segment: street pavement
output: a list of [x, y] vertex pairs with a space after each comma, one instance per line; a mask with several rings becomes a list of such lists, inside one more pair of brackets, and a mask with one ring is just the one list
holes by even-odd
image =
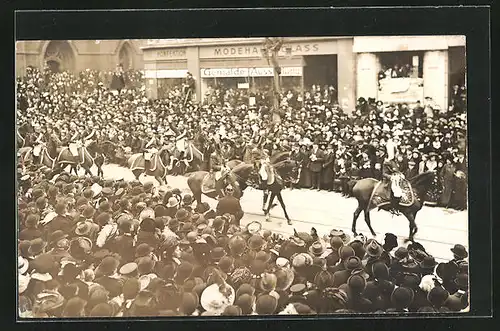
[[[292, 225], [288, 225], [278, 201], [276, 199], [277, 206], [271, 210], [269, 223], [266, 221], [262, 210], [262, 191], [247, 187], [241, 200], [241, 204], [245, 214], [241, 222], [243, 226], [252, 221], [259, 221], [264, 228], [288, 236], [293, 234], [294, 229], [299, 232], [309, 232], [313, 226], [320, 236], [327, 234], [333, 229], [340, 229], [352, 236], [351, 228], [353, 215], [357, 205], [356, 199], [342, 197], [339, 193], [304, 189], [286, 189], [281, 192], [289, 215], [292, 221]], [[467, 211], [459, 211], [435, 207], [424, 206], [417, 215], [416, 222], [419, 229], [414, 239], [420, 243], [439, 261], [451, 260], [452, 256], [450, 249], [456, 244], [462, 244], [468, 248], [468, 216]], [[403, 216], [394, 216], [384, 211], [371, 210], [371, 223], [379, 241], [383, 242], [385, 233], [390, 232], [396, 234], [402, 246], [409, 233], [408, 220]], [[131, 170], [112, 164], [103, 165], [104, 179], [111, 179], [123, 178], [128, 181], [135, 180]], [[187, 177], [179, 176], [167, 176], [167, 187], [178, 188], [183, 192], [190, 192], [187, 183]], [[357, 223], [357, 232], [372, 237], [361, 213]], [[153, 177], [141, 175], [140, 182], [154, 181], [155, 185], [159, 185]], [[208, 202], [213, 208], [218, 204], [216, 200], [203, 196], [202, 200]], [[97, 173], [94, 167], [91, 172]]]

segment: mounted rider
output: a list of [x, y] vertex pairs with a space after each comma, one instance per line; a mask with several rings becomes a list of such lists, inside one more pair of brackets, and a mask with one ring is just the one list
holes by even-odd
[[79, 155], [79, 151], [83, 148], [89, 146], [95, 137], [96, 133], [95, 129], [92, 129], [91, 133], [87, 135], [85, 135], [86, 133], [84, 128], [80, 127], [81, 131], [77, 130], [70, 140], [69, 149], [71, 153], [75, 158], [80, 156]]
[[391, 212], [394, 214], [399, 214], [398, 209], [399, 203], [401, 199], [403, 193], [402, 189], [400, 185], [401, 181], [406, 177], [400, 172], [399, 167], [395, 159], [395, 153], [392, 148], [388, 148], [388, 152], [383, 164], [382, 173], [383, 182], [390, 188], [391, 196]]
[[253, 149], [252, 153], [254, 160], [254, 165], [259, 174], [260, 184], [263, 190], [266, 191], [268, 190], [268, 185], [274, 183], [274, 173], [271, 165], [269, 153], [264, 149], [260, 151], [257, 149]]
[[[186, 157], [186, 152], [187, 138], [188, 132], [187, 130], [181, 122], [176, 129], [170, 125], [170, 129], [174, 131], [176, 135], [174, 139], [176, 148], [179, 152], [179, 162], [183, 162], [186, 166], [186, 170], [189, 166], [189, 163]], [[170, 159], [170, 168], [172, 167], [175, 156], [171, 154]]]
[[159, 144], [158, 140], [151, 131], [150, 137], [151, 135], [151, 139], [147, 142], [142, 151], [145, 162], [145, 168], [146, 170], [150, 169], [151, 164], [150, 162], [154, 154], [158, 153], [159, 149], [158, 148]]

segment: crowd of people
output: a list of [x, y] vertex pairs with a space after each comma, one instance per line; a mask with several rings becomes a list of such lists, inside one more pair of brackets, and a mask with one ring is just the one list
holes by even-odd
[[177, 189], [161, 190], [149, 182], [145, 183], [76, 176], [64, 173], [51, 180], [40, 177], [22, 185], [19, 192], [18, 299], [20, 317], [40, 318], [178, 316], [369, 313], [405, 313], [458, 312], [468, 308], [468, 252], [462, 244], [451, 247], [450, 261], [440, 263], [420, 244], [400, 245], [395, 235], [387, 232], [382, 243], [359, 235], [353, 238], [340, 230], [333, 229], [326, 236], [319, 236], [314, 228], [308, 233], [296, 232], [288, 238], [263, 229], [258, 221], [240, 227], [241, 207], [229, 190], [213, 209], [206, 202], [196, 206], [190, 193], [183, 194]]
[[[208, 203], [197, 205], [192, 196], [177, 189], [162, 190], [151, 183], [75, 176], [64, 172], [51, 179], [42, 171], [20, 169], [18, 200], [18, 309], [21, 317], [97, 317], [247, 315], [293, 314], [406, 313], [456, 312], [468, 310], [468, 251], [461, 244], [450, 247], [450, 262], [438, 262], [419, 242], [402, 247], [394, 234], [386, 233], [383, 243], [360, 235], [353, 238], [337, 228], [323, 236], [313, 228], [310, 233], [296, 232], [288, 238], [264, 229], [255, 221], [242, 228], [239, 221], [244, 213], [229, 189], [213, 210]], [[200, 106], [184, 99], [181, 88], [175, 89], [163, 100], [148, 100], [139, 74], [125, 73], [126, 89], [110, 92], [101, 73], [88, 70], [76, 76], [63, 72], [55, 74], [29, 67], [26, 76], [18, 78], [18, 125], [33, 124], [36, 138], [56, 139], [67, 145], [72, 135], [94, 129], [97, 139], [108, 139], [137, 151], [152, 138], [168, 141], [168, 127], [184, 125], [192, 135], [201, 129], [221, 135], [230, 146], [232, 141], [259, 144], [270, 152], [289, 150], [303, 165], [298, 186], [333, 189], [337, 179], [377, 176], [383, 157], [392, 152], [407, 176], [430, 170], [440, 170], [443, 190], [450, 195], [443, 205], [464, 208], [456, 200], [465, 179], [458, 171], [466, 172], [464, 150], [456, 147], [466, 126], [465, 109], [456, 106], [443, 110], [397, 105], [386, 109], [374, 100], [359, 100], [356, 110], [348, 115], [321, 90], [304, 94], [304, 105], [298, 110], [297, 94], [285, 93], [282, 103], [280, 124], [273, 124], [269, 101], [263, 93], [252, 108], [236, 97], [237, 91], [220, 91], [214, 102]]]
[[[215, 86], [211, 90], [211, 95], [200, 105], [184, 98], [182, 87], [173, 88], [163, 99], [149, 100], [139, 72], [126, 72], [127, 87], [119, 92], [108, 90], [109, 76], [89, 69], [75, 76], [65, 72], [56, 74], [29, 67], [25, 76], [18, 78], [18, 127], [28, 123], [34, 126], [35, 133], [27, 137], [24, 145], [30, 145], [42, 135], [41, 141], [54, 140], [61, 146], [67, 146], [75, 136], [87, 136], [94, 130], [96, 140], [108, 140], [133, 152], [142, 152], [145, 146], [152, 141], [159, 147], [175, 139], [175, 131], [185, 131], [189, 140], [200, 134], [220, 136], [223, 145], [219, 150], [225, 160], [242, 157], [245, 146], [261, 146], [271, 154], [283, 151], [292, 151], [292, 157], [301, 164], [300, 178], [297, 187], [342, 191], [347, 194], [348, 181], [367, 177], [380, 178], [384, 158], [389, 157], [396, 159], [401, 172], [408, 178], [420, 173], [433, 170], [439, 173], [427, 200], [444, 207], [466, 209], [466, 185], [467, 169], [465, 153], [466, 139], [466, 110], [463, 93], [453, 93], [449, 109], [439, 109], [429, 97], [412, 105], [404, 104], [386, 105], [373, 99], [359, 98], [355, 111], [345, 112], [336, 101], [334, 87], [315, 86], [303, 95], [291, 90], [282, 94], [280, 111], [281, 123], [275, 124], [271, 110], [272, 98], [269, 91], [246, 91]], [[249, 106], [248, 98], [254, 98], [253, 106]]]

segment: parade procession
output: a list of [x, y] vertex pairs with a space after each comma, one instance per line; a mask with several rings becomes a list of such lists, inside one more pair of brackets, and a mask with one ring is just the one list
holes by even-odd
[[[469, 310], [469, 288], [467, 190], [467, 115], [465, 61], [465, 43], [448, 36], [384, 37], [394, 44], [405, 38], [406, 51], [392, 50], [390, 42], [370, 37], [185, 39], [181, 40], [35, 41], [18, 42], [16, 80], [17, 195], [18, 309], [20, 318], [70, 318], [172, 316], [298, 315], [381, 313], [394, 314], [464, 312]], [[432, 37], [445, 43], [423, 42], [414, 40]]]

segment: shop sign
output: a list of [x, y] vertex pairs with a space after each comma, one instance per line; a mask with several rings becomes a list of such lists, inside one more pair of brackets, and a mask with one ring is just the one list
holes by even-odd
[[378, 95], [378, 99], [386, 103], [400, 103], [404, 102], [409, 103], [414, 103], [418, 100], [422, 101], [424, 96], [423, 79], [421, 78], [387, 78], [379, 81], [380, 85]]
[[[263, 57], [263, 45], [240, 45], [236, 46], [227, 46], [205, 47], [200, 47], [200, 58], [223, 58], [246, 57]], [[323, 42], [295, 43], [283, 44], [278, 54], [281, 57], [307, 55], [330, 54], [336, 54], [337, 50], [336, 45], [336, 41], [327, 41]]]
[[186, 48], [163, 48], [165, 49], [145, 50], [144, 52], [144, 56], [146, 60], [166, 60], [181, 59], [185, 59], [186, 57]]
[[[272, 77], [274, 74], [273, 69], [268, 67], [269, 68], [207, 68], [201, 69], [201, 78], [211, 78], [218, 77], [216, 78], [233, 77]], [[302, 67], [281, 67], [281, 76], [302, 76]]]

